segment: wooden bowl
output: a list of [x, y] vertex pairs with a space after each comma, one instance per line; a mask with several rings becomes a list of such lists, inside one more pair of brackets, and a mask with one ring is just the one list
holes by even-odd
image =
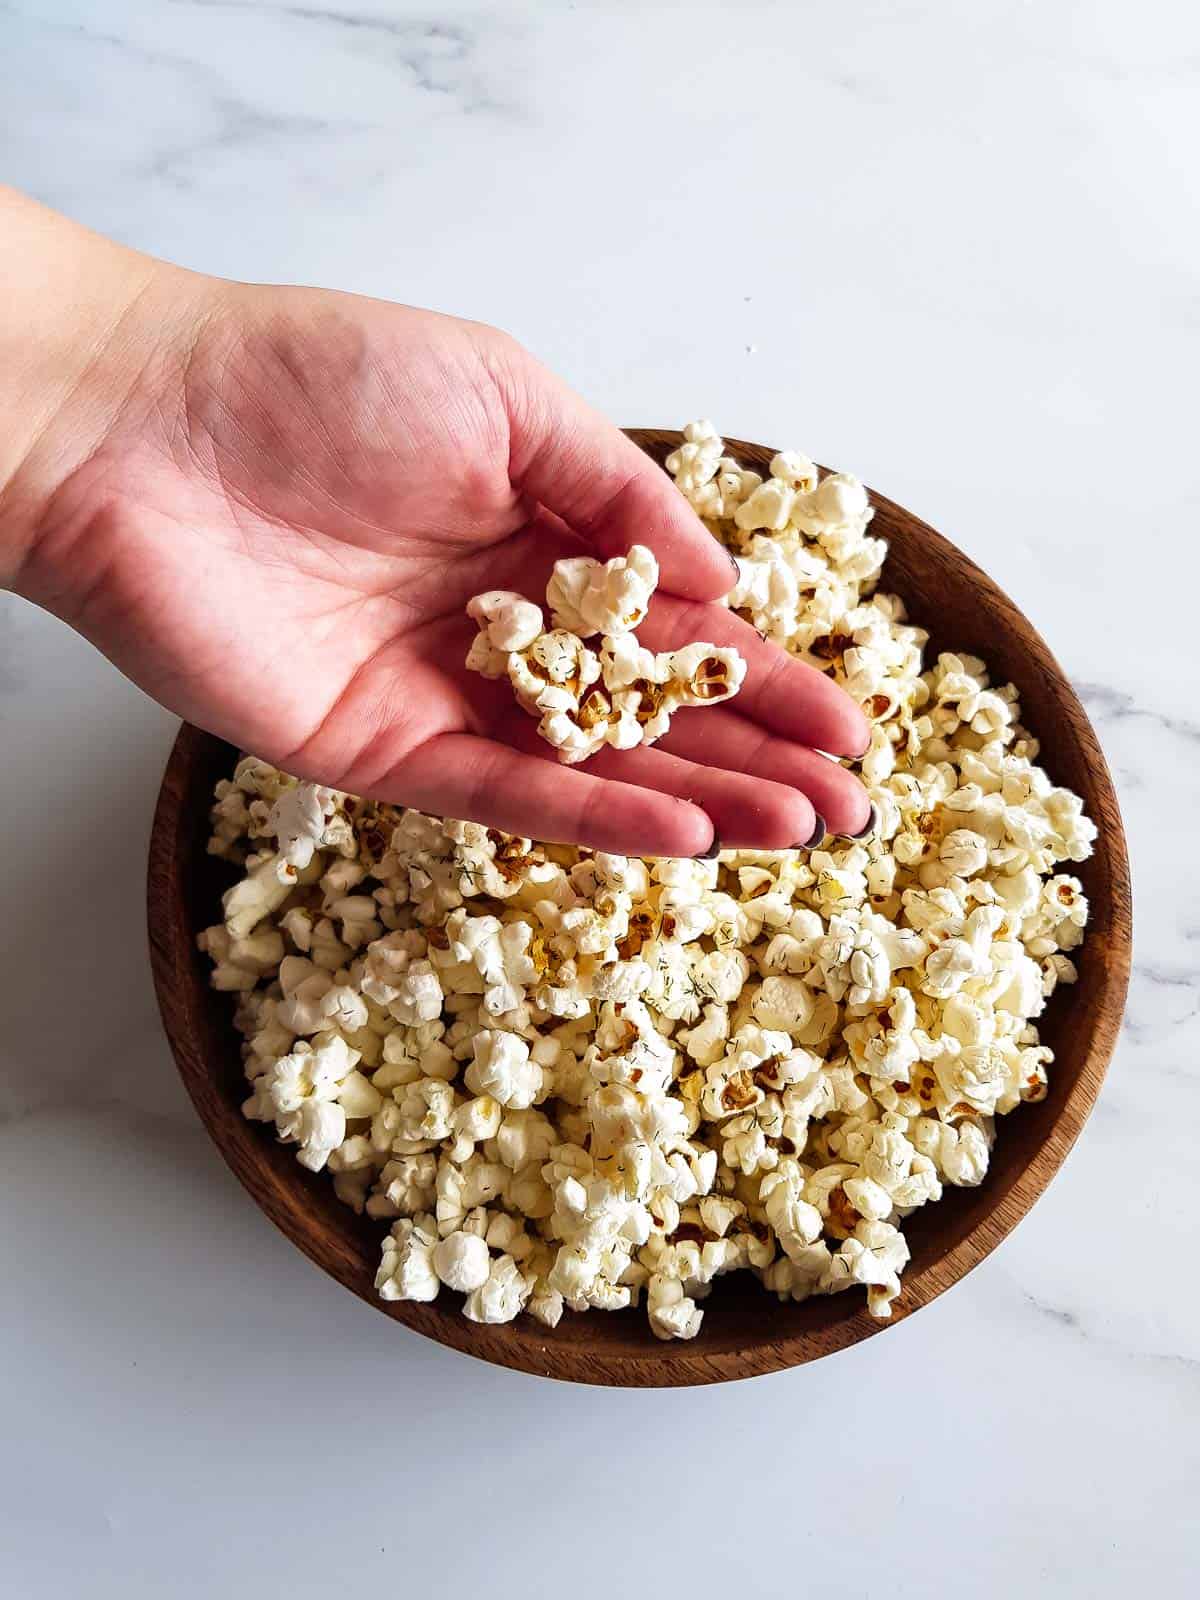
[[[226, 1162], [273, 1222], [318, 1265], [381, 1312], [433, 1339], [488, 1361], [555, 1378], [629, 1386], [675, 1386], [744, 1378], [807, 1362], [880, 1332], [933, 1300], [987, 1255], [1023, 1217], [1057, 1171], [1092, 1108], [1117, 1037], [1132, 953], [1130, 891], [1125, 839], [1111, 779], [1092, 726], [1053, 655], [1030, 623], [990, 579], [944, 538], [899, 506], [873, 493], [875, 529], [891, 542], [884, 587], [905, 597], [915, 620], [932, 629], [931, 647], [970, 651], [986, 659], [995, 681], [1012, 680], [1020, 690], [1025, 722], [1042, 741], [1042, 758], [1053, 778], [1080, 794], [1100, 831], [1094, 856], [1078, 870], [1092, 908], [1077, 985], [1057, 992], [1038, 1026], [1055, 1053], [1047, 1099], [1001, 1118], [990, 1171], [979, 1189], [953, 1189], [905, 1222], [912, 1258], [890, 1323], [873, 1320], [859, 1291], [782, 1305], [746, 1273], [719, 1280], [706, 1304], [702, 1333], [692, 1342], [663, 1344], [651, 1336], [643, 1310], [566, 1316], [554, 1331], [525, 1316], [503, 1326], [476, 1325], [461, 1317], [459, 1297], [446, 1291], [432, 1304], [380, 1302], [372, 1286], [385, 1225], [361, 1218], [336, 1200], [328, 1175], [307, 1173], [263, 1125], [244, 1120], [239, 1107], [246, 1094], [230, 999], [208, 987], [209, 963], [196, 952], [195, 934], [219, 918], [219, 895], [231, 880], [231, 869], [205, 852], [212, 787], [236, 762], [232, 746], [184, 725], [167, 765], [154, 821], [149, 858], [148, 909], [152, 967], [164, 1025], [187, 1090]], [[667, 430], [630, 430], [630, 436], [660, 463], [682, 436]], [[771, 449], [731, 440], [730, 451], [756, 467], [770, 461]]]

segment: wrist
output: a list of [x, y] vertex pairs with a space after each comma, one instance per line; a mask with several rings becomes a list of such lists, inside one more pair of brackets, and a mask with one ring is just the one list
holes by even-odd
[[168, 343], [186, 295], [172, 295], [173, 279], [202, 284], [203, 280], [115, 244], [13, 192], [0, 187], [0, 270], [6, 284], [6, 301], [0, 312], [0, 583], [56, 610], [55, 595], [66, 575], [54, 572], [54, 557], [44, 558], [42, 535], [50, 506], [81, 465], [93, 457], [142, 385], [156, 353]]

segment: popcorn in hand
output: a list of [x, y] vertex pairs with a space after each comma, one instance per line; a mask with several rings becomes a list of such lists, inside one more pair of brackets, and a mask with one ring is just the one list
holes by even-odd
[[544, 622], [540, 608], [514, 592], [494, 590], [478, 594], [467, 604], [467, 614], [476, 621], [494, 649], [505, 654], [526, 648], [543, 632]]
[[570, 557], [557, 561], [545, 593], [555, 627], [585, 638], [598, 634], [613, 636], [634, 631], [644, 621], [659, 578], [659, 567], [653, 554], [646, 546], [633, 545], [626, 557], [616, 557], [603, 564], [588, 556]]
[[[492, 679], [508, 675], [519, 705], [538, 721], [538, 733], [555, 748], [559, 761], [575, 765], [606, 747], [622, 750], [653, 743], [667, 732], [673, 712], [684, 707], [718, 704], [738, 693], [746, 668], [737, 650], [697, 642], [674, 652], [655, 654], [638, 645], [632, 630], [643, 620], [658, 578], [658, 566], [650, 550], [635, 545], [627, 556], [602, 564], [586, 555], [557, 561], [547, 592], [555, 627], [543, 633], [539, 608], [504, 590], [477, 595], [466, 608], [481, 628], [466, 657], [466, 667]], [[597, 633], [602, 634], [599, 654], [582, 641]]]
[[[729, 851], [713, 862], [631, 859], [508, 837], [483, 827], [367, 803], [295, 780], [248, 756], [216, 791], [211, 849], [243, 873], [223, 899], [224, 919], [200, 935], [216, 987], [234, 994], [249, 1090], [244, 1106], [314, 1171], [329, 1170], [337, 1198], [385, 1226], [376, 1290], [386, 1300], [432, 1301], [443, 1284], [461, 1294], [466, 1318], [496, 1324], [527, 1313], [552, 1329], [566, 1313], [642, 1304], [655, 1338], [695, 1338], [712, 1284], [726, 1271], [752, 1271], [781, 1300], [861, 1290], [874, 1317], [890, 1316], [908, 1256], [903, 1219], [952, 1188], [983, 1184], [1001, 1117], [1046, 1095], [1053, 1056], [1038, 1040], [1037, 1017], [1060, 986], [1075, 981], [1089, 906], [1073, 865], [1089, 856], [1096, 827], [1040, 767], [1012, 685], [993, 683], [981, 658], [947, 652], [925, 663], [926, 636], [876, 584], [885, 553], [862, 484], [784, 451], [760, 474], [738, 466], [709, 422], [699, 422], [667, 461], [679, 489], [740, 564], [728, 603], [789, 653], [817, 664], [859, 700], [873, 728], [862, 770], [878, 820], [874, 837], [810, 853]], [[633, 553], [621, 563], [565, 563], [551, 587], [552, 628], [539, 607], [505, 590], [476, 597], [472, 665], [512, 687], [566, 759], [661, 738], [679, 707], [721, 703], [742, 681], [737, 657], [701, 643], [660, 655], [639, 644], [632, 619], [648, 603], [654, 570]]]

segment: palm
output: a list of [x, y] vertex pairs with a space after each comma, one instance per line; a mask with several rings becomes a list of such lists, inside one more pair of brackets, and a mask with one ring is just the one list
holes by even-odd
[[[697, 831], [661, 794], [697, 796], [730, 841], [730, 793], [710, 795], [681, 717], [673, 756], [661, 750], [600, 757], [587, 768], [625, 781], [599, 784], [528, 759], [543, 752], [504, 687], [467, 673], [462, 663], [473, 631], [463, 606], [479, 590], [506, 586], [540, 599], [552, 562], [567, 549], [619, 549], [643, 535], [634, 518], [655, 520], [665, 584], [708, 600], [729, 583], [715, 551], [665, 482], [636, 465], [616, 430], [573, 440], [570, 430], [602, 427], [554, 380], [492, 331], [400, 307], [303, 290], [241, 292], [223, 298], [178, 368], [153, 394], [153, 428], [135, 406], [88, 466], [79, 492], [103, 509], [105, 566], [79, 622], [134, 678], [182, 714], [289, 769], [346, 788], [482, 818], [524, 833], [557, 833], [619, 846], [632, 828], [660, 850]], [[652, 644], [725, 637], [748, 653], [770, 650], [730, 614], [664, 595], [646, 627]], [[844, 773], [801, 750], [822, 810], [861, 819], [862, 806]], [[703, 712], [706, 728], [734, 739], [729, 766], [741, 779], [737, 741], [752, 724], [728, 712]], [[856, 726], [819, 684], [804, 686], [818, 724], [841, 715], [853, 747]], [[804, 827], [812, 812], [795, 792], [767, 833]], [[739, 797], [751, 836], [777, 779]], [[620, 826], [600, 820], [623, 798]]]
[[[118, 607], [134, 652], [130, 666], [172, 691], [179, 708], [278, 760], [301, 758], [317, 733], [350, 775], [367, 784], [370, 764], [387, 760], [375, 714], [387, 717], [388, 744], [478, 725], [454, 658], [463, 656], [471, 631], [462, 606], [504, 561], [525, 518], [508, 478], [508, 429], [498, 393], [479, 384], [465, 398], [454, 362], [469, 363], [468, 335], [448, 321], [446, 349], [404, 349], [412, 316], [370, 307], [361, 320], [307, 311], [248, 332], [241, 319], [209, 327], [179, 387], [181, 423], [164, 442], [110, 442], [106, 466], [118, 493], [122, 558], [100, 603]], [[462, 650], [442, 648], [451, 629], [462, 637]], [[401, 374], [407, 387], [402, 413], [395, 392]]]

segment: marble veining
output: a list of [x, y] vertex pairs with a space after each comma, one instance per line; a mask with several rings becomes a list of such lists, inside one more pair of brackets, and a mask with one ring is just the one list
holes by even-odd
[[[1194, 1583], [1200, 1560], [1191, 1486], [1200, 1467], [1200, 1282], [1193, 1268], [1200, 1189], [1200, 865], [1192, 825], [1200, 803], [1195, 424], [1200, 226], [1189, 159], [1200, 133], [1200, 15], [1172, 0], [1028, 8], [994, 0], [835, 7], [457, 0], [0, 0], [7, 179], [128, 242], [203, 269], [251, 279], [327, 283], [502, 323], [618, 421], [662, 425], [707, 412], [730, 434], [774, 440], [845, 465], [952, 536], [1026, 608], [1079, 686], [1118, 783], [1133, 857], [1136, 950], [1128, 1013], [1103, 1096], [1058, 1179], [1012, 1238], [936, 1306], [819, 1367], [697, 1394], [591, 1392], [489, 1369], [405, 1334], [315, 1272], [252, 1207], [206, 1143], [163, 1044], [146, 965], [143, 904], [145, 839], [174, 723], [59, 623], [0, 595], [0, 814], [6, 827], [0, 948], [0, 1586], [24, 1598], [328, 1594], [334, 1585], [515, 1597], [551, 1586], [589, 1600], [622, 1583], [771, 1599], [800, 1583], [817, 1596], [1064, 1595], [1103, 1600]], [[558, 1531], [556, 1555], [532, 1537], [534, 1521]], [[700, 1515], [663, 1519], [663, 1494]]]
[[1174, 737], [1200, 745], [1200, 722], [1169, 715], [1139, 702], [1132, 694], [1103, 684], [1078, 681], [1076, 688], [1091, 717], [1100, 725], [1124, 722], [1130, 719], [1147, 719]]
[[[452, 98], [464, 112], [505, 112], [512, 108], [492, 93], [476, 69], [481, 30], [452, 22], [397, 16], [393, 7], [374, 13], [335, 10], [327, 7], [288, 4], [278, 0], [176, 0], [179, 4], [217, 13], [249, 12], [287, 24], [312, 25], [345, 35], [351, 47], [376, 52], [382, 44], [391, 58], [404, 67], [417, 89]], [[484, 26], [494, 30], [498, 19], [490, 18]]]
[[1200, 1379], [1200, 1355], [1190, 1355], [1174, 1351], [1147, 1350], [1131, 1347], [1123, 1342], [1106, 1336], [1094, 1327], [1086, 1325], [1079, 1311], [1043, 1300], [1027, 1291], [1024, 1298], [1035, 1311], [1076, 1335], [1082, 1340], [1090, 1340], [1093, 1348], [1107, 1346], [1116, 1357], [1151, 1362], [1163, 1362], [1178, 1366], [1186, 1371], [1190, 1379]]

